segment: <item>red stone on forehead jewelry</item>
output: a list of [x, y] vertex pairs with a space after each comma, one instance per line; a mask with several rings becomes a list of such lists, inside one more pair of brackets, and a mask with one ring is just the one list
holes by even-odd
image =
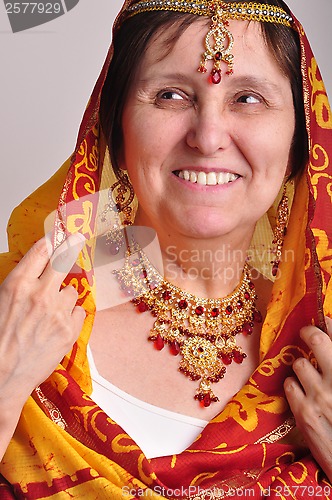
[[219, 84], [221, 80], [221, 71], [219, 70], [213, 69], [211, 73], [211, 79], [212, 83], [217, 84]]
[[186, 309], [188, 306], [188, 302], [185, 300], [180, 300], [178, 304], [179, 308], [182, 309]]

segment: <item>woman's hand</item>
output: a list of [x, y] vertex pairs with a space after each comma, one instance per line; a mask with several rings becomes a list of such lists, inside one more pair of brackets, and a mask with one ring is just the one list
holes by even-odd
[[326, 322], [328, 330], [328, 335], [314, 326], [309, 326], [302, 329], [300, 333], [301, 337], [313, 352], [319, 367], [319, 372], [307, 359], [299, 358], [293, 363], [293, 369], [298, 379], [291, 377], [286, 379], [284, 384], [286, 395], [292, 411], [295, 417], [297, 426], [302, 433], [313, 456], [326, 474], [330, 481], [332, 481], [332, 341], [332, 320], [326, 317]]
[[54, 253], [50, 258], [47, 237], [43, 238], [35, 244], [6, 279], [0, 287], [0, 433], [0, 459], [16, 427], [22, 407], [32, 391], [52, 373], [65, 354], [69, 352], [80, 333], [85, 317], [84, 309], [75, 305], [78, 297], [77, 291], [71, 286], [66, 287], [60, 291], [61, 284], [75, 262], [84, 243], [82, 235], [72, 235]]

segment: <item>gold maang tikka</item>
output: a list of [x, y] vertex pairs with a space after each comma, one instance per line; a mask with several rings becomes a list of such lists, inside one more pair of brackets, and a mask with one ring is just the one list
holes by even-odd
[[228, 3], [218, 0], [199, 0], [195, 1], [181, 0], [150, 0], [146, 1], [140, 1], [129, 6], [124, 16], [131, 17], [142, 12], [157, 11], [170, 11], [188, 13], [201, 16], [209, 17], [212, 22], [209, 30], [205, 38], [205, 51], [202, 55], [202, 59], [198, 68], [199, 73], [208, 73], [207, 65], [209, 60], [213, 62], [213, 67], [209, 76], [211, 82], [215, 84], [220, 83], [222, 74], [222, 62], [226, 63], [228, 68], [226, 74], [233, 75], [234, 58], [232, 51], [234, 44], [234, 38], [229, 28], [229, 20], [240, 20], [275, 23], [276, 24], [282, 24], [288, 27], [292, 27], [294, 22], [292, 17], [286, 12], [278, 6], [253, 2], [236, 2]]

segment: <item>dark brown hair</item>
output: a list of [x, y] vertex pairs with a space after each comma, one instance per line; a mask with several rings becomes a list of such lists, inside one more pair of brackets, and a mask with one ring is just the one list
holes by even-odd
[[[166, 43], [164, 57], [172, 49], [176, 41], [187, 28], [198, 19], [197, 15], [165, 11], [155, 11], [138, 14], [127, 19], [116, 32], [113, 40], [114, 48], [114, 55], [110, 65], [101, 96], [100, 113], [100, 120], [102, 129], [110, 149], [113, 168], [118, 171], [118, 164], [117, 159], [122, 147], [122, 113], [127, 96], [149, 42], [157, 32], [170, 33]], [[308, 140], [305, 121], [302, 86], [300, 46], [298, 35], [296, 31], [280, 24], [266, 23], [261, 23], [262, 31], [266, 42], [281, 70], [289, 79], [291, 84], [296, 120], [295, 130], [291, 152], [290, 163], [290, 178], [302, 173], [308, 160]], [[268, 0], [264, 3], [279, 6], [289, 13], [289, 9], [282, 0]]]

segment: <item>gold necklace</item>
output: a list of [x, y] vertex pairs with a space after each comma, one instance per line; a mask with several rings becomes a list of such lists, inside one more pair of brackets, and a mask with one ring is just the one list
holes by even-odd
[[126, 252], [124, 265], [121, 269], [113, 271], [123, 292], [130, 297], [140, 313], [149, 311], [156, 319], [148, 337], [157, 350], [162, 350], [165, 345], [169, 346], [171, 354], [181, 356], [179, 371], [194, 381], [200, 381], [194, 397], [205, 407], [219, 400], [211, 388], [211, 383], [216, 383], [224, 377], [227, 366], [234, 362], [240, 364], [247, 356], [236, 343], [236, 335], [241, 334], [249, 335], [253, 332], [254, 322], [260, 323], [263, 317], [254, 304], [257, 298], [249, 267], [245, 264], [240, 283], [230, 295], [219, 299], [203, 299], [182, 290], [164, 279], [151, 264], [145, 254], [135, 241]]

